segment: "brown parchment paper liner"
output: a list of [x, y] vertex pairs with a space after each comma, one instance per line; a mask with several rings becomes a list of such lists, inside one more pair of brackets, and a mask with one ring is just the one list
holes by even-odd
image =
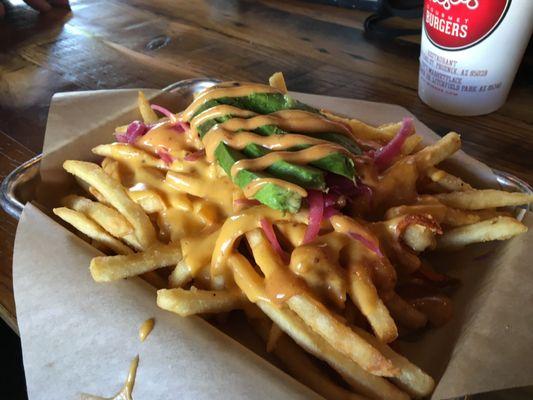
[[[210, 399], [217, 398], [319, 398], [314, 393], [198, 318], [181, 318], [156, 308], [154, 290], [138, 278], [110, 284], [95, 284], [88, 273], [89, 260], [98, 252], [30, 204], [24, 211], [17, 231], [13, 267], [15, 294], [29, 399], [78, 398], [81, 392], [109, 396], [117, 391], [124, 381], [130, 361], [137, 353], [141, 356], [134, 394], [135, 400], [178, 398]], [[461, 278], [462, 286], [454, 296], [455, 316], [445, 327], [428, 332], [415, 343], [399, 343], [400, 350], [440, 381], [432, 398], [443, 399], [473, 393], [533, 384], [532, 363], [533, 289], [533, 271], [529, 268], [528, 251], [533, 244], [533, 237], [530, 233], [501, 244], [474, 247], [462, 252], [435, 257], [451, 275]], [[52, 100], [46, 133], [42, 169], [41, 202], [45, 203], [56, 197], [69, 179], [60, 166], [65, 159], [94, 159], [89, 150], [96, 144], [111, 142], [114, 127], [140, 117], [135, 112], [136, 91], [122, 90], [58, 94]], [[398, 106], [314, 95], [294, 94], [302, 101], [375, 124], [397, 121], [410, 113]], [[477, 185], [489, 187], [498, 185], [489, 168], [460, 152], [448, 166]], [[137, 330], [144, 319], [156, 317], [156, 328], [142, 345], [137, 338]], [[429, 142], [438, 136], [417, 120], [417, 131]], [[158, 102], [186, 105], [188, 100], [164, 96]], [[524, 222], [533, 227], [533, 217], [528, 212]], [[158, 91], [145, 91], [150, 96], [159, 96]], [[477, 258], [490, 251], [490, 257]]]

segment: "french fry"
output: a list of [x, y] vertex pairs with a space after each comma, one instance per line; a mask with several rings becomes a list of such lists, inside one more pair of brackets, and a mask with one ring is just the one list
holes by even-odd
[[243, 234], [260, 226], [260, 221], [263, 217], [273, 222], [282, 221], [292, 221], [300, 222], [307, 221], [307, 216], [303, 213], [296, 214], [284, 213], [265, 206], [257, 206], [246, 210], [241, 213], [226, 220], [222, 226], [214, 247], [211, 260], [212, 270], [212, 275], [219, 275], [219, 271], [223, 266], [232, 250], [235, 243]]
[[193, 207], [193, 211], [198, 217], [206, 226], [211, 226], [216, 225], [219, 220], [219, 213], [217, 207], [213, 204], [208, 201], [203, 200], [196, 201]]
[[269, 85], [279, 90], [283, 93], [287, 93], [287, 89], [284, 78], [283, 73], [279, 72], [275, 72], [269, 79]]
[[415, 151], [417, 149], [418, 149], [422, 141], [422, 137], [418, 135], [412, 135], [407, 138], [402, 147], [401, 154], [405, 156], [409, 155]]
[[291, 261], [289, 265], [293, 273], [301, 278], [305, 281], [312, 291], [321, 297], [328, 300], [339, 308], [343, 308], [346, 300], [346, 283], [345, 274], [343, 270], [334, 259], [332, 260], [326, 249], [312, 246], [301, 246], [294, 249], [291, 255]]
[[53, 213], [92, 239], [104, 245], [108, 248], [120, 254], [128, 254], [132, 253], [132, 250], [120, 241], [112, 236], [99, 225], [83, 213], [63, 207], [53, 209]]
[[307, 227], [305, 224], [299, 224], [295, 222], [290, 222], [278, 221], [275, 225], [281, 233], [283, 238], [287, 241], [289, 245], [293, 247], [297, 247], [301, 245], [303, 241]]
[[63, 166], [66, 171], [80, 178], [92, 186], [105, 197], [105, 199], [123, 215], [133, 227], [135, 231], [135, 235], [139, 243], [143, 248], [147, 248], [156, 241], [156, 237], [155, 230], [150, 220], [141, 207], [130, 199], [125, 189], [115, 180], [109, 176], [96, 164], [80, 161], [68, 160], [64, 162]]
[[258, 275], [245, 257], [239, 254], [232, 254], [229, 260], [234, 275], [235, 281], [251, 302], [255, 303], [263, 312], [300, 346], [313, 355], [327, 363], [341, 375], [351, 387], [360, 393], [374, 399], [407, 400], [408, 396], [385, 379], [371, 374], [363, 369], [355, 362], [332, 346], [321, 336], [308, 327], [304, 321], [286, 307], [278, 307], [268, 300], [264, 291], [262, 278]]
[[375, 127], [369, 125], [359, 120], [342, 117], [334, 114], [328, 111], [322, 110], [322, 113], [329, 119], [343, 123], [349, 126], [354, 136], [359, 139], [377, 141], [381, 143], [385, 143], [391, 140], [397, 133], [401, 126], [401, 122]]
[[394, 321], [391, 317], [387, 308], [379, 297], [366, 266], [361, 263], [350, 264], [348, 272], [350, 297], [362, 313], [368, 320], [374, 332], [379, 339], [385, 343], [389, 343], [396, 339], [398, 335], [397, 327]]
[[179, 288], [183, 286], [191, 281], [193, 277], [191, 273], [190, 268], [184, 260], [180, 260], [169, 276], [168, 281], [170, 288]]
[[477, 213], [467, 212], [449, 207], [437, 201], [435, 204], [427, 204], [405, 205], [390, 208], [385, 214], [384, 219], [389, 220], [402, 215], [430, 214], [439, 224], [441, 224], [453, 227], [471, 224], [481, 220], [481, 216]]
[[105, 157], [102, 161], [101, 165], [104, 172], [119, 182], [121, 182], [121, 175], [120, 170], [119, 163], [117, 160], [107, 157]]
[[478, 210], [497, 207], [516, 206], [529, 204], [529, 203], [533, 202], [533, 195], [515, 192], [508, 192], [491, 189], [487, 189], [485, 190], [474, 190], [462, 192], [456, 192], [434, 195], [437, 199], [448, 206], [460, 209], [473, 210]]
[[150, 105], [143, 92], [139, 90], [138, 95], [138, 107], [144, 122], [147, 123], [153, 123], [158, 121], [159, 119], [157, 115]]
[[458, 150], [460, 149], [461, 143], [460, 136], [454, 132], [450, 132], [438, 141], [435, 143], [426, 147], [417, 153], [413, 155], [419, 170], [424, 170], [432, 166], [435, 166], [449, 157]]
[[462, 180], [462, 179], [447, 172], [434, 167], [429, 167], [426, 172], [426, 175], [434, 182], [444, 189], [449, 192], [461, 191], [465, 191], [472, 190], [472, 186]]
[[428, 396], [433, 390], [435, 384], [433, 379], [419, 368], [404, 357], [392, 350], [389, 346], [362, 329], [354, 326], [353, 331], [358, 334], [374, 346], [386, 357], [391, 360], [395, 366], [397, 366], [400, 371], [399, 375], [392, 378], [392, 381], [412, 396], [418, 398]]
[[94, 280], [98, 282], [108, 282], [139, 275], [160, 268], [177, 264], [181, 259], [181, 252], [178, 246], [174, 244], [165, 245], [163, 244], [156, 244], [149, 249], [143, 252], [133, 254], [101, 257], [96, 257], [91, 260], [90, 267], [91, 274]]
[[78, 177], [74, 177], [78, 185], [88, 194], [89, 194], [100, 203], [108, 205], [109, 204], [102, 194], [97, 190], [93, 187]]
[[[276, 341], [277, 345], [273, 349], [274, 354], [280, 359], [287, 369], [290, 374], [319, 394], [327, 399], [344, 400], [363, 400], [369, 398], [348, 391], [335, 384], [323, 374], [307, 355], [304, 351], [299, 348], [291, 339], [286, 336], [282, 336]], [[249, 316], [249, 321], [257, 333], [266, 341], [270, 341], [270, 332], [278, 326], [273, 323], [269, 330], [269, 320], [265, 317], [258, 319], [251, 319]]]
[[121, 238], [133, 232], [133, 228], [130, 223], [126, 220], [124, 216], [114, 209], [98, 202], [91, 201], [91, 200], [81, 196], [70, 195], [62, 199], [62, 204], [66, 207], [84, 214], [93, 220], [113, 236], [116, 237]]
[[140, 205], [145, 212], [149, 214], [161, 212], [167, 208], [164, 201], [160, 195], [154, 190], [146, 189], [147, 190], [132, 191], [128, 191], [129, 197], [136, 203]]
[[491, 219], [482, 221], [477, 223], [456, 228], [446, 232], [437, 240], [437, 249], [457, 249], [470, 244], [483, 242], [509, 239], [517, 235], [527, 231], [527, 227], [523, 224], [514, 218], [508, 217], [496, 217]]
[[88, 193], [89, 193], [99, 202], [103, 204], [109, 205], [109, 203], [106, 199], [97, 189], [92, 186], [88, 186], [87, 189]]
[[[398, 372], [391, 362], [353, 332], [336, 318], [320, 303], [304, 291], [299, 294], [295, 294], [286, 300], [288, 306], [316, 332], [322, 336], [333, 347], [340, 350], [367, 371], [380, 376], [395, 376]], [[279, 265], [279, 257], [272, 249], [261, 231], [255, 230], [246, 233], [247, 240], [252, 250], [254, 257], [267, 279], [276, 274], [289, 278], [286, 271]]]
[[160, 289], [157, 293], [157, 305], [161, 308], [175, 313], [183, 317], [197, 314], [216, 313], [227, 312], [236, 309], [242, 308], [243, 302], [243, 296], [241, 292], [224, 290], [216, 291], [212, 291], [200, 290], [193, 288], [186, 290], [178, 288], [172, 289]]
[[92, 152], [100, 156], [118, 160], [123, 160], [132, 161], [144, 167], [151, 167], [164, 170], [169, 169], [169, 165], [159, 158], [154, 156], [143, 150], [126, 143], [115, 143], [111, 144], [107, 144], [99, 145], [93, 148]]
[[428, 227], [424, 225], [416, 224], [411, 224], [403, 231], [402, 238], [406, 245], [416, 252], [422, 252], [428, 249], [434, 249], [436, 246], [436, 240], [434, 231]]
[[207, 194], [206, 192], [210, 189], [198, 183], [202, 181], [200, 177], [196, 177], [190, 174], [169, 171], [166, 176], [166, 183], [177, 190], [197, 197], [204, 198]]

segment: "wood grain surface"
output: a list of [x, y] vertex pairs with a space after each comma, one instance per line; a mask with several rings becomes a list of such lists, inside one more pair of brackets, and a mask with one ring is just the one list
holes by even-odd
[[[275, 71], [284, 71], [290, 90], [400, 104], [440, 134], [453, 130], [461, 133], [467, 152], [494, 167], [508, 171], [533, 183], [533, 58], [530, 50], [524, 59], [508, 102], [501, 110], [486, 116], [465, 118], [445, 115], [426, 107], [417, 96], [419, 46], [415, 37], [394, 40], [366, 37], [362, 27], [368, 13], [290, 0], [264, 1], [85, 0], [73, 1], [72, 11], [56, 9], [42, 16], [24, 6], [15, 6], [0, 24], [0, 179], [16, 166], [41, 150], [50, 98], [56, 92], [82, 90], [146, 87], [161, 87], [185, 78], [204, 76], [241, 80], [264, 81]], [[2, 213], [0, 228], [0, 315], [15, 328], [16, 324], [11, 275], [12, 253], [16, 222]]]

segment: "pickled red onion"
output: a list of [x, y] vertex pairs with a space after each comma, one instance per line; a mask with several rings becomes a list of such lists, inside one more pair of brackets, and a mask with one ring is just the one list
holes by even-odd
[[313, 241], [318, 235], [323, 217], [324, 211], [324, 206], [325, 202], [323, 193], [321, 191], [313, 190], [309, 190], [307, 199], [309, 204], [309, 220], [306, 232], [305, 233], [303, 241], [303, 245]]
[[156, 153], [159, 157], [162, 160], [168, 165], [172, 164], [172, 163], [174, 160], [167, 150], [163, 149], [158, 149], [156, 152]]
[[383, 257], [383, 253], [381, 251], [378, 244], [375, 243], [369, 239], [360, 234], [353, 232], [349, 232], [349, 235], [354, 239], [358, 241], [370, 250], [380, 257]]
[[118, 134], [115, 134], [117, 141], [123, 143], [128, 143], [133, 144], [137, 138], [144, 135], [150, 129], [147, 125], [142, 122], [138, 121], [132, 121], [128, 126], [126, 132]]
[[271, 223], [266, 217], [260, 220], [261, 227], [272, 247], [276, 251], [280, 257], [284, 262], [288, 262], [288, 256], [286, 252], [282, 248], [278, 240]]
[[390, 142], [375, 152], [373, 156], [375, 164], [378, 170], [382, 171], [389, 167], [392, 163], [394, 158], [400, 154], [403, 145], [408, 137], [414, 132], [413, 118], [407, 117], [403, 119], [402, 124], [398, 132]]
[[201, 149], [203, 150], [201, 150], [187, 154], [184, 158], [185, 161], [195, 161], [204, 156], [206, 155], [205, 150]]
[[177, 118], [176, 117], [171, 111], [164, 107], [158, 105], [152, 104], [151, 107], [154, 111], [157, 111], [164, 115], [173, 121]]
[[178, 131], [179, 132], [184, 132], [190, 129], [190, 124], [187, 122], [181, 121], [178, 121], [174, 122], [172, 127]]
[[345, 198], [348, 202], [352, 202], [352, 197], [357, 197], [362, 196], [369, 202], [371, 201], [373, 194], [373, 189], [364, 184], [357, 178], [355, 182], [342, 176], [334, 174], [328, 174], [326, 177], [326, 184], [329, 189], [328, 195], [326, 195], [326, 207], [332, 205], [328, 202], [334, 197], [327, 197], [331, 194], [341, 196], [345, 196]]
[[335, 174], [326, 174], [326, 185], [329, 189], [330, 192], [340, 195], [344, 195], [349, 197], [357, 194], [357, 190], [356, 185], [353, 181], [345, 177]]
[[324, 195], [324, 207], [333, 207], [337, 204], [340, 197], [340, 195], [336, 193], [330, 192]]
[[254, 206], [259, 205], [261, 204], [258, 200], [244, 198], [234, 199], [234, 205], [245, 206]]
[[329, 219], [333, 216], [337, 214], [339, 214], [339, 210], [335, 208], [332, 206], [328, 206], [324, 208], [323, 217], [323, 219]]

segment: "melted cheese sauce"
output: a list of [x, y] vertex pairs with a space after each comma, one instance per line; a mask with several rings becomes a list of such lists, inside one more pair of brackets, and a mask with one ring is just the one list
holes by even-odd
[[186, 237], [194, 237], [213, 230], [214, 226], [221, 224], [233, 211], [233, 193], [236, 187], [220, 168], [202, 159], [191, 162], [183, 161], [186, 155], [195, 150], [188, 142], [187, 135], [172, 128], [170, 122], [161, 124], [140, 138], [134, 146], [121, 144], [121, 152], [125, 146], [135, 155], [136, 149], [141, 149], [156, 157], [158, 151], [162, 149], [176, 159], [171, 165], [167, 165], [168, 171], [146, 166], [142, 157], [117, 157], [121, 170], [120, 178], [123, 185], [129, 188], [132, 199], [142, 205], [145, 210], [152, 215], [161, 232], [161, 239], [165, 241], [178, 241]]
[[306, 245], [295, 248], [292, 252], [289, 267], [295, 274], [303, 279], [311, 289], [322, 298], [326, 299], [343, 309], [346, 298], [346, 283], [344, 277], [344, 273], [338, 263], [338, 258], [328, 246], [312, 245]]
[[[408, 204], [416, 199], [416, 165], [411, 158], [403, 159], [397, 167], [378, 174], [370, 159], [364, 156], [354, 156], [343, 147], [320, 138], [320, 133], [336, 133], [355, 138], [345, 124], [326, 118], [321, 114], [298, 110], [285, 110], [266, 115], [261, 115], [229, 105], [216, 105], [194, 116], [196, 109], [207, 102], [226, 97], [240, 97], [255, 93], [282, 93], [270, 86], [229, 82], [211, 87], [198, 95], [190, 106], [179, 115], [180, 120], [190, 122], [190, 129], [184, 132], [176, 130], [171, 122], [161, 122], [139, 139], [134, 146], [122, 144], [113, 151], [144, 151], [152, 158], [147, 166], [146, 157], [138, 154], [131, 157], [119, 156], [122, 183], [130, 189], [131, 196], [148, 212], [161, 231], [161, 240], [181, 243], [185, 263], [193, 276], [211, 285], [218, 277], [225, 286], [232, 285], [233, 277], [228, 267], [228, 260], [235, 255], [241, 237], [247, 232], [260, 227], [262, 218], [266, 218], [276, 225], [292, 252], [287, 271], [275, 271], [264, 278], [264, 284], [257, 293], [257, 298], [279, 303], [302, 291], [307, 286], [334, 305], [342, 308], [346, 298], [346, 280], [344, 271], [350, 263], [363, 263], [380, 291], [391, 291], [396, 281], [396, 273], [388, 259], [381, 257], [350, 237], [352, 232], [363, 237], [378, 248], [383, 240], [390, 240], [390, 229], [376, 227], [342, 216], [331, 217], [330, 233], [318, 237], [312, 244], [301, 246], [307, 220], [305, 211], [295, 215], [282, 213], [264, 206], [251, 207], [237, 213], [233, 203], [234, 198], [252, 198], [265, 184], [274, 183], [306, 197], [306, 190], [292, 183], [274, 178], [262, 178], [253, 180], [241, 191], [215, 162], [215, 151], [221, 142], [237, 150], [245, 149], [248, 144], [253, 143], [275, 151], [258, 158], [241, 160], [232, 165], [231, 176], [236, 176], [242, 170], [263, 171], [279, 160], [304, 165], [335, 153], [342, 153], [354, 162], [361, 180], [374, 191], [372, 208], [384, 209], [397, 204]], [[276, 126], [289, 133], [264, 136], [253, 131], [264, 126]], [[198, 128], [208, 121], [229, 116], [233, 118], [214, 125], [200, 138]], [[185, 161], [186, 155], [201, 149], [205, 149], [205, 156], [191, 162]], [[165, 165], [159, 156], [161, 150], [170, 156], [173, 161]], [[310, 147], [296, 151], [287, 151], [302, 144]], [[303, 133], [318, 134], [309, 137]]]
[[136, 356], [131, 362], [129, 371], [125, 382], [122, 388], [115, 396], [108, 398], [101, 397], [88, 394], [82, 394], [80, 397], [81, 400], [133, 400], [132, 394], [135, 382], [136, 376], [139, 360], [139, 356]]
[[146, 339], [153, 329], [155, 324], [155, 320], [154, 318], [150, 318], [143, 322], [143, 323], [139, 329], [139, 338], [142, 343], [145, 339]]

